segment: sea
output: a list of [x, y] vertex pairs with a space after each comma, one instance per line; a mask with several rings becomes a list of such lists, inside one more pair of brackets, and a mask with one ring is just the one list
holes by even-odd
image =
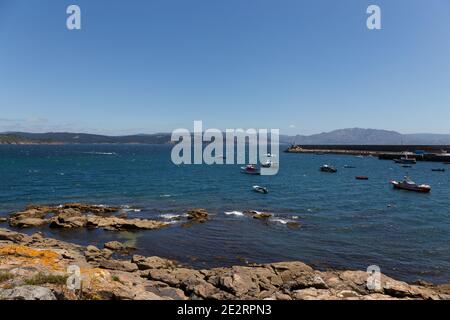
[[[192, 267], [201, 268], [299, 260], [321, 270], [336, 269], [350, 269], [365, 270], [372, 265], [378, 265], [383, 273], [404, 281], [423, 280], [438, 283], [450, 283], [450, 165], [445, 172], [433, 172], [432, 169], [445, 167], [443, 163], [419, 162], [411, 168], [405, 168], [393, 162], [370, 157], [361, 158], [347, 155], [291, 154], [282, 152], [278, 153], [279, 171], [276, 176], [261, 176], [241, 174], [239, 165], [174, 165], [171, 160], [171, 145], [103, 145], [0, 145], [0, 217], [21, 210], [28, 204], [60, 204], [72, 202], [119, 206], [130, 217], [163, 220], [171, 223], [168, 227], [158, 230], [117, 232], [85, 229], [50, 229], [46, 227], [20, 230], [27, 233], [39, 231], [48, 236], [84, 245], [91, 244], [101, 247], [105, 241], [116, 240], [135, 246], [138, 254], [166, 257]], [[419, 183], [426, 183], [432, 186], [431, 194], [423, 194], [393, 189], [389, 182], [393, 179], [402, 179], [406, 174]], [[210, 214], [209, 222], [187, 225], [185, 214], [190, 208], [205, 208]], [[245, 213], [246, 209], [274, 214], [269, 220], [258, 220]], [[322, 164], [334, 165], [338, 170], [336, 174], [319, 172]], [[256, 193], [252, 189], [255, 184], [269, 188], [269, 194]], [[360, 175], [368, 176], [369, 180], [355, 180]], [[9, 227], [4, 222], [0, 227]]]

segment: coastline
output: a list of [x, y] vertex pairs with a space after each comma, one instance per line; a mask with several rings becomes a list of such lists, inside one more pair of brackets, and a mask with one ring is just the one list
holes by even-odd
[[[206, 299], [229, 300], [233, 299], [258, 300], [266, 299], [281, 300], [342, 300], [441, 299], [450, 300], [450, 284], [437, 285], [421, 281], [413, 285], [380, 274], [378, 286], [371, 286], [367, 271], [343, 270], [316, 270], [300, 261], [293, 261], [202, 269], [196, 269], [159, 256], [147, 257], [135, 254], [135, 248], [116, 241], [110, 241], [103, 244], [104, 248], [99, 248], [92, 245], [83, 246], [51, 238], [46, 238], [40, 232], [29, 235], [0, 227], [0, 299], [63, 300], [92, 299], [109, 300], [113, 299], [136, 300], [173, 300]], [[81, 228], [105, 229], [110, 232], [142, 230], [146, 232], [165, 227], [164, 222], [142, 219], [131, 219], [114, 215], [117, 207], [71, 203], [57, 206], [41, 205], [30, 205], [23, 211], [14, 213], [0, 222], [8, 222], [11, 227], [24, 229], [29, 227], [46, 225], [50, 228], [66, 229]], [[205, 223], [209, 218], [205, 209], [192, 209], [187, 212], [189, 223]], [[74, 278], [68, 266], [75, 266], [80, 272], [80, 289], [69, 290], [66, 280]], [[255, 213], [252, 218], [265, 219], [260, 213]]]
[[[374, 287], [369, 285], [367, 271], [341, 270], [318, 271], [299, 261], [283, 262], [198, 270], [183, 266], [174, 261], [159, 257], [148, 257], [133, 255], [131, 259], [118, 259], [121, 250], [133, 250], [117, 242], [106, 243], [104, 250], [91, 245], [85, 247], [54, 239], [44, 237], [39, 232], [29, 236], [25, 234], [0, 228], [0, 299], [55, 300], [182, 300], [199, 299], [232, 300], [236, 299], [249, 300], [382, 300], [412, 299], [425, 300], [450, 300], [450, 286], [425, 283], [409, 284], [381, 275], [379, 285]], [[78, 289], [71, 290], [66, 284], [73, 279], [73, 266], [80, 271], [80, 280]]]

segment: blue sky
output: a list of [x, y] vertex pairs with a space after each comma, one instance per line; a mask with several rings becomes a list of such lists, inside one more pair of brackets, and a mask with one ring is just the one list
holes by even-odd
[[[169, 131], [181, 127], [192, 128], [194, 120], [203, 120], [207, 128], [278, 128], [285, 134], [308, 134], [348, 127], [363, 127], [395, 130], [406, 133], [417, 132], [450, 133], [448, 122], [450, 118], [450, 0], [348, 0], [344, 1], [312, 0], [132, 0], [128, 1], [86, 0], [0, 0], [0, 131], [74, 131], [113, 134], [146, 133]], [[69, 4], [78, 4], [82, 11], [82, 31], [66, 30], [66, 9]], [[366, 28], [366, 9], [369, 4], [378, 4], [382, 11], [382, 30], [371, 31]]]

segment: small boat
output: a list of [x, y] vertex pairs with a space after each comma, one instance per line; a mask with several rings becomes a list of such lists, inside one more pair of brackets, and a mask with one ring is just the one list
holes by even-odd
[[394, 159], [395, 164], [396, 163], [405, 164], [416, 164], [417, 160], [414, 158], [409, 158], [407, 154], [405, 157], [401, 157], [400, 159]]
[[424, 193], [428, 193], [432, 190], [430, 185], [422, 184], [417, 184], [410, 179], [409, 177], [405, 177], [403, 181], [402, 182], [394, 181], [396, 180], [391, 181], [391, 183], [395, 189], [399, 189]]
[[322, 165], [324, 166], [321, 166], [320, 170], [323, 172], [336, 173], [337, 171], [337, 169], [335, 167], [327, 165]]
[[344, 168], [357, 168], [354, 166], [348, 165], [344, 165]]
[[438, 169], [433, 169], [430, 171], [437, 172], [445, 172], [445, 169], [443, 168], [436, 168]]
[[268, 189], [264, 187], [255, 185], [254, 187], [253, 185], [253, 191], [260, 193], [266, 194], [268, 193]]
[[255, 175], [260, 175], [260, 169], [258, 168], [254, 165], [248, 165], [245, 167], [241, 167], [241, 173]]
[[369, 177], [365, 176], [356, 176], [355, 178], [358, 180], [369, 180]]
[[260, 167], [266, 168], [270, 168], [272, 165], [272, 161], [268, 160], [264, 163], [260, 165], [262, 166]]
[[403, 168], [412, 168], [412, 165], [402, 165]]

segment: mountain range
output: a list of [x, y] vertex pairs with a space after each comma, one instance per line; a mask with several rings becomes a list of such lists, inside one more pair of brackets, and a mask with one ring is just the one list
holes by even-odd
[[[373, 129], [349, 128], [309, 135], [298, 135], [294, 136], [284, 135], [280, 135], [280, 142], [288, 144], [313, 145], [450, 145], [450, 134], [402, 134], [396, 131], [392, 131]], [[70, 133], [66, 132], [60, 133], [37, 133], [15, 132], [9, 132], [5, 133], [0, 133], [0, 144], [26, 144], [37, 143], [86, 144], [108, 143], [127, 144], [165, 144], [170, 143], [171, 133], [143, 134], [120, 136], [111, 136], [81, 133]]]

